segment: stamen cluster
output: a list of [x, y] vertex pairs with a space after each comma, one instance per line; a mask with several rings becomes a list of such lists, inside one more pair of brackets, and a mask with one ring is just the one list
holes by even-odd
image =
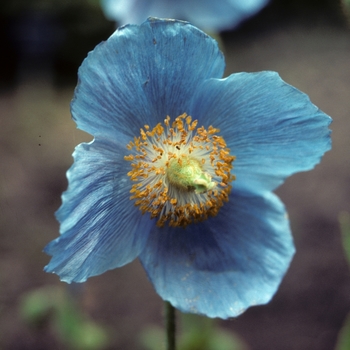
[[203, 126], [197, 128], [198, 121], [184, 113], [176, 118], [172, 123], [169, 115], [164, 121], [164, 127], [160, 122], [152, 129], [147, 125], [140, 129], [140, 137], [135, 137], [126, 147], [134, 153], [124, 157], [126, 161], [130, 161], [132, 169], [127, 173], [131, 181], [136, 182], [132, 186], [130, 199], [135, 200], [135, 204], [144, 213], [149, 212], [152, 218], [158, 218], [157, 225], [162, 226], [168, 221], [169, 225], [185, 227], [191, 223], [205, 220], [209, 217], [217, 215], [224, 202], [228, 201], [228, 196], [232, 188], [230, 184], [236, 177], [230, 174], [235, 157], [230, 155], [230, 151], [222, 137], [217, 135], [220, 130], [210, 126], [206, 130]]

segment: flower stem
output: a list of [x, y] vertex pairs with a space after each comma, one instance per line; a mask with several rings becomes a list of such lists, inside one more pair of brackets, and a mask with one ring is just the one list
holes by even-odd
[[169, 302], [165, 301], [165, 314], [166, 330], [167, 346], [167, 350], [176, 350], [175, 331], [176, 333], [176, 311], [175, 309]]

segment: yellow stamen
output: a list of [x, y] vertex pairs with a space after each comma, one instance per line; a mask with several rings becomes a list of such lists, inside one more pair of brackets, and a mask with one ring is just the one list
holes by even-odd
[[131, 181], [135, 182], [130, 189], [131, 198], [143, 213], [149, 212], [152, 219], [157, 218], [157, 226], [163, 226], [167, 221], [170, 226], [179, 227], [185, 227], [190, 224], [205, 220], [209, 217], [217, 215], [222, 205], [228, 200], [231, 189], [230, 183], [236, 178], [230, 174], [235, 157], [231, 155], [224, 139], [216, 134], [220, 131], [211, 125], [206, 129], [202, 126], [197, 128], [198, 121], [184, 113], [176, 118], [172, 123], [168, 115], [164, 121], [164, 127], [160, 122], [152, 129], [147, 125], [140, 129], [140, 135], [127, 145], [127, 149], [133, 150], [133, 154], [124, 157], [124, 159], [131, 162], [131, 170], [127, 173]]

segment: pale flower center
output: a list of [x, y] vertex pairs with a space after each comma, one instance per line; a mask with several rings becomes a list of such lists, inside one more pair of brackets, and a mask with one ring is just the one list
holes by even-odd
[[184, 227], [191, 223], [205, 220], [210, 216], [215, 216], [228, 198], [231, 187], [230, 183], [236, 178], [230, 174], [235, 157], [231, 156], [223, 138], [217, 134], [220, 130], [209, 126], [207, 131], [204, 127], [197, 128], [197, 121], [184, 114], [177, 117], [171, 124], [168, 116], [164, 121], [165, 128], [160, 122], [151, 131], [147, 124], [140, 131], [140, 135], [127, 145], [128, 150], [133, 150], [133, 154], [126, 156], [125, 160], [130, 161], [132, 168], [128, 175], [133, 182], [130, 199], [135, 200], [135, 204], [144, 213], [149, 212], [152, 218], [158, 218], [157, 225], [162, 227], [168, 220], [169, 226], [180, 226]]

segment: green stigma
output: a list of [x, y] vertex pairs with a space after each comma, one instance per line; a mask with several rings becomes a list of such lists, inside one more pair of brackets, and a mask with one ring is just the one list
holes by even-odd
[[207, 173], [203, 172], [201, 163], [195, 159], [185, 156], [181, 156], [177, 158], [172, 158], [169, 162], [167, 167], [166, 174], [168, 180], [171, 185], [183, 191], [189, 192], [193, 191], [197, 194], [205, 193], [213, 189], [216, 185], [216, 183], [211, 181], [211, 176]]

